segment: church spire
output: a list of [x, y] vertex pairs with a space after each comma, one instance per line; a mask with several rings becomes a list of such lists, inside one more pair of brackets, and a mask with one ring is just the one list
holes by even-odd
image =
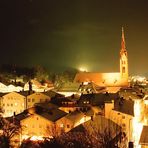
[[126, 50], [125, 45], [125, 41], [124, 32], [124, 28], [122, 26], [122, 33], [121, 46], [121, 50], [125, 50], [124, 51]]
[[121, 77], [124, 78], [128, 79], [128, 60], [127, 51], [125, 45], [125, 43], [124, 30], [122, 26], [122, 34], [121, 43], [120, 58], [120, 69]]

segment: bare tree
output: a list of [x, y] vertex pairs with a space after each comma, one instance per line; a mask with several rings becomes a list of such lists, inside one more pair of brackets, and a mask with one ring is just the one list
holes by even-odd
[[47, 130], [46, 131], [48, 135], [54, 138], [58, 137], [59, 136], [63, 133], [64, 133], [64, 131], [60, 126], [59, 128], [56, 124], [52, 124], [54, 125], [47, 126]]
[[93, 122], [89, 122], [89, 124], [84, 124], [85, 129], [89, 138], [92, 139], [92, 144], [94, 148], [96, 147], [96, 148], [100, 147], [98, 148], [116, 148], [120, 147], [125, 148], [126, 146], [126, 141], [127, 137], [125, 133], [122, 131], [121, 127], [116, 124], [112, 122], [108, 122], [108, 124], [104, 125], [104, 123], [102, 128], [97, 127], [99, 126], [97, 125]]
[[77, 147], [82, 148], [89, 148], [93, 147], [93, 141], [91, 140], [94, 140], [90, 138], [87, 132], [70, 132], [62, 134], [60, 137], [57, 137], [57, 141], [66, 148], [79, 148]]
[[1, 145], [0, 143], [1, 148], [7, 148], [11, 147], [11, 143], [13, 138], [15, 137], [13, 136], [18, 136], [21, 130], [21, 129], [20, 125], [15, 122], [11, 122], [2, 117], [0, 117], [0, 127], [1, 131], [0, 136], [0, 141]]

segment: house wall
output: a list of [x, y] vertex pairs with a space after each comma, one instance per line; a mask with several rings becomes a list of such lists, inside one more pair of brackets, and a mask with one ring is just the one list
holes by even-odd
[[27, 99], [23, 96], [15, 92], [11, 92], [13, 93], [9, 93], [5, 95], [2, 97], [2, 103], [1, 101], [2, 107], [2, 109], [4, 112], [3, 116], [5, 117], [9, 117], [14, 115], [14, 111], [16, 115], [17, 114], [18, 114], [24, 111], [25, 107], [25, 99]]
[[105, 103], [105, 116], [106, 118], [111, 120], [117, 124], [121, 127], [123, 132], [125, 132], [127, 136], [129, 141], [132, 139], [132, 134], [133, 128], [132, 124], [133, 116], [119, 112], [120, 111], [113, 110], [114, 108], [114, 102], [110, 103]]
[[60, 120], [56, 121], [57, 128], [58, 127], [62, 129], [63, 129], [64, 132], [68, 132], [69, 131], [73, 128], [74, 128], [74, 123], [70, 120], [65, 117], [61, 118]]
[[54, 123], [36, 114], [32, 114], [34, 115], [30, 115], [30, 117], [26, 118], [22, 120], [21, 119], [21, 124], [23, 128], [22, 134], [22, 138], [27, 135], [27, 136], [31, 137], [32, 136], [41, 136], [46, 137], [50, 136], [50, 134], [48, 128], [49, 127], [54, 126]]
[[32, 94], [28, 96], [27, 97], [27, 108], [33, 107], [36, 103], [42, 103], [40, 102], [44, 103], [42, 102], [47, 102], [51, 100], [52, 99], [48, 96], [38, 92]]

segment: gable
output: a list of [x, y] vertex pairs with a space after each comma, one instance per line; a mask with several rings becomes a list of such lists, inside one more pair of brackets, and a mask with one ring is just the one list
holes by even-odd
[[50, 97], [42, 93], [36, 92], [26, 97], [29, 98], [42, 99], [48, 99], [49, 98], [50, 100]]
[[11, 98], [13, 97], [14, 98], [19, 98], [24, 99], [25, 97], [24, 96], [19, 94], [20, 93], [12, 92], [10, 93], [9, 93], [3, 96], [4, 100], [6, 98], [12, 97]]

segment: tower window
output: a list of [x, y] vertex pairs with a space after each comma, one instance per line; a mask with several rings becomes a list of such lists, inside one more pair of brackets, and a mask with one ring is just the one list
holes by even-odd
[[125, 73], [125, 67], [123, 67], [122, 70], [123, 73]]

